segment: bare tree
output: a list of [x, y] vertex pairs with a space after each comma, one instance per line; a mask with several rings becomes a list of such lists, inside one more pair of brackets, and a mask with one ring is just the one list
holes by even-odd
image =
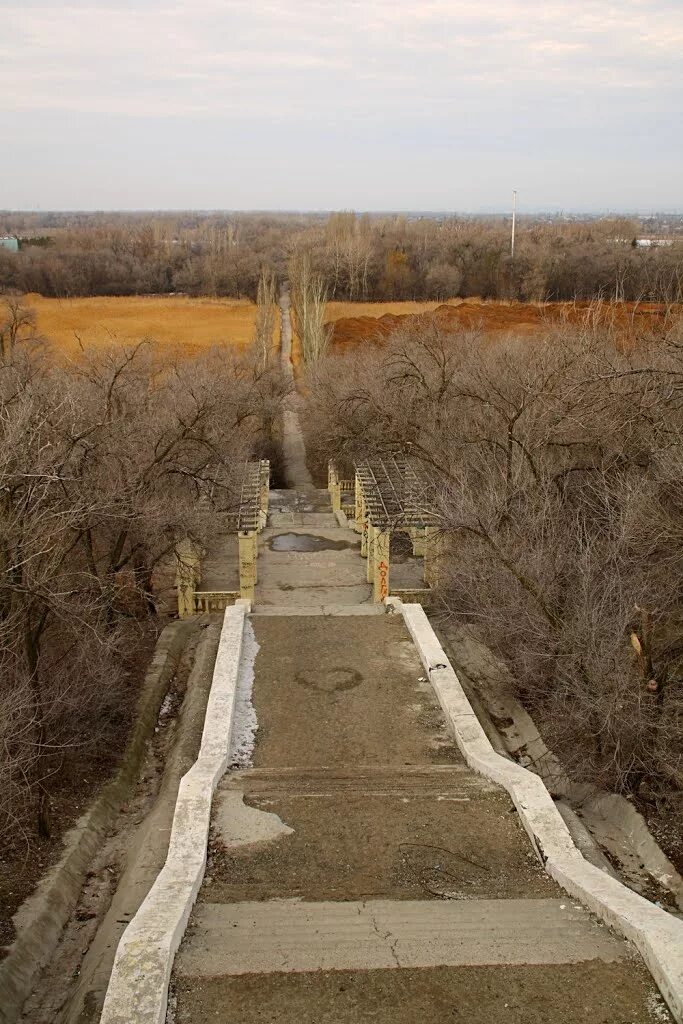
[[289, 269], [292, 303], [296, 328], [301, 344], [304, 361], [308, 363], [314, 362], [322, 356], [327, 348], [330, 336], [330, 327], [324, 323], [327, 291], [323, 277], [314, 271], [309, 252], [296, 253], [290, 261]]
[[272, 271], [268, 267], [263, 267], [259, 278], [257, 296], [257, 306], [253, 345], [256, 355], [257, 363], [261, 370], [265, 370], [268, 366], [272, 355], [273, 339], [277, 317], [276, 294], [276, 280]]
[[154, 635], [160, 571], [180, 538], [191, 537], [200, 546], [235, 513], [243, 460], [260, 455], [270, 442], [272, 426], [291, 385], [276, 367], [261, 368], [251, 354], [240, 358], [223, 349], [175, 362], [150, 342], [81, 351], [71, 364], [52, 364], [42, 351], [16, 345], [10, 360], [0, 363], [0, 724], [0, 840], [21, 830], [47, 836], [51, 828], [51, 802], [65, 767], [88, 755], [114, 758], [133, 707], [129, 666], [135, 650]]
[[0, 309], [0, 361], [7, 362], [12, 358], [17, 345], [21, 342], [38, 340], [35, 310], [25, 306], [21, 298], [15, 296], [11, 296], [4, 299], [4, 311]]

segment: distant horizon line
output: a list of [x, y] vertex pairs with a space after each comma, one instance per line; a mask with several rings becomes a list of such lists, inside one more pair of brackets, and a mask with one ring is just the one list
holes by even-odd
[[[326, 208], [281, 208], [177, 207], [64, 207], [0, 208], [0, 216], [48, 214], [177, 214], [181, 213], [208, 214], [294, 215], [323, 216], [338, 213], [354, 213], [358, 215], [384, 216], [397, 215], [427, 217], [456, 217], [511, 216], [511, 209], [496, 207], [471, 209], [417, 209], [413, 208], [371, 209], [348, 207]], [[641, 208], [637, 209], [604, 207], [598, 208], [542, 207], [522, 209], [517, 207], [517, 217], [546, 215], [558, 217], [563, 216], [634, 216], [638, 217], [667, 216], [683, 216], [683, 207], [665, 208]]]

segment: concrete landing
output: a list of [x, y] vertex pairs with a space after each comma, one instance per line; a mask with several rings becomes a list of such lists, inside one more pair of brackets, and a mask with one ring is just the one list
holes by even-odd
[[365, 562], [360, 555], [360, 537], [351, 531], [338, 526], [334, 520], [328, 525], [316, 525], [321, 513], [292, 513], [273, 513], [270, 518], [282, 525], [268, 527], [259, 535], [258, 581], [255, 597], [255, 606], [259, 608], [270, 605], [289, 606], [293, 612], [300, 606], [318, 609], [322, 615], [329, 606], [359, 605], [371, 602], [371, 588], [365, 577]]

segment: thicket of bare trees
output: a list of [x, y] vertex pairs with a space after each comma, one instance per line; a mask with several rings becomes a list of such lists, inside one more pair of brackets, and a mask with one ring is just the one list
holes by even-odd
[[306, 412], [307, 443], [320, 460], [330, 454], [347, 461], [369, 452], [411, 452], [433, 475], [446, 552], [442, 597], [445, 612], [472, 626], [510, 667], [523, 698], [574, 779], [589, 782], [663, 806], [683, 821], [683, 602], [680, 582], [683, 571], [683, 336], [680, 323], [671, 325], [666, 338], [618, 338], [587, 323], [584, 329], [553, 329], [543, 339], [490, 341], [469, 333], [447, 335], [425, 324], [397, 333], [384, 350], [327, 359], [309, 373], [310, 398]]
[[291, 289], [291, 302], [295, 325], [300, 342], [304, 361], [308, 363], [317, 361], [326, 351], [330, 337], [330, 327], [325, 324], [325, 309], [327, 297], [327, 288], [322, 276], [314, 270], [308, 252], [295, 252], [289, 264], [289, 277]]
[[[235, 507], [243, 459], [264, 453], [271, 440], [269, 433], [289, 386], [275, 369], [219, 350], [197, 359], [172, 360], [149, 343], [83, 351], [70, 365], [53, 359], [44, 343], [29, 333], [17, 332], [0, 360], [0, 840], [50, 831], [50, 802], [69, 766], [90, 759], [105, 766], [120, 745], [133, 707], [136, 678], [130, 675], [136, 646], [157, 630], [157, 597], [162, 575], [171, 569], [174, 545], [186, 536], [201, 545]], [[23, 311], [10, 304], [7, 321], [14, 324]]]
[[259, 279], [256, 300], [257, 306], [253, 342], [257, 363], [262, 370], [266, 369], [270, 362], [273, 348], [274, 333], [277, 319], [277, 313], [276, 298], [277, 288], [275, 276], [269, 268], [263, 268]]
[[[510, 260], [510, 226], [505, 218], [374, 216], [346, 212], [327, 215], [191, 214], [0, 214], [0, 232], [15, 232], [23, 241], [19, 254], [0, 251], [0, 288], [58, 296], [102, 294], [182, 293], [256, 298], [261, 268], [266, 266], [282, 281], [293, 253], [308, 253], [314, 274], [322, 278], [329, 299], [370, 300], [443, 299], [455, 296], [529, 300], [568, 300], [601, 297], [619, 300], [680, 301], [683, 294], [683, 224], [678, 217], [661, 222], [618, 218], [569, 221], [520, 216], [515, 261]], [[676, 241], [671, 247], [634, 248], [635, 237], [662, 234]]]

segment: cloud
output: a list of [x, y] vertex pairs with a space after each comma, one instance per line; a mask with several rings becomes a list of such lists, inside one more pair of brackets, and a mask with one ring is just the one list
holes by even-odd
[[[581, 166], [601, 166], [607, 140], [622, 153], [647, 126], [651, 153], [673, 151], [682, 102], [680, 55], [683, 44], [683, 5], [677, 0], [478, 0], [269, 0], [257, 5], [251, 0], [84, 0], [0, 0], [0, 113], [22, 125], [23, 131], [42, 132], [54, 121], [67, 126], [65, 141], [91, 135], [98, 118], [108, 118], [122, 145], [134, 134], [141, 159], [149, 137], [177, 140], [178, 123], [186, 134], [223, 131], [225, 139], [252, 152], [255, 135], [287, 129], [292, 150], [300, 153], [303, 166], [323, 166], [342, 191], [350, 158], [343, 147], [355, 131], [366, 176], [398, 175], [407, 196], [415, 185], [406, 174], [415, 145], [451, 164], [432, 168], [432, 175], [453, 176], [452, 165], [500, 144], [501, 160], [517, 160], [519, 150], [573, 144]], [[150, 151], [145, 158], [153, 164], [158, 157]], [[249, 175], [249, 160], [239, 166]]]
[[[141, 0], [139, 4], [83, 2], [66, 5], [9, 2], [0, 6], [0, 38], [12, 41], [3, 45], [0, 78], [3, 109], [108, 111], [141, 116], [190, 112], [264, 115], [293, 103], [319, 111], [330, 101], [354, 110], [375, 102], [396, 113], [417, 93], [433, 100], [452, 99], [476, 86], [484, 92], [502, 85], [578, 90], [594, 84], [612, 90], [679, 88], [680, 48], [683, 38], [683, 6], [627, 0], [619, 6], [608, 3], [472, 2], [456, 0], [415, 3], [403, 0], [338, 3], [310, 0], [268, 3], [257, 7], [250, 2], [203, 0], [180, 4]], [[369, 97], [358, 84], [373, 82]], [[197, 86], [188, 95], [188, 82]]]

